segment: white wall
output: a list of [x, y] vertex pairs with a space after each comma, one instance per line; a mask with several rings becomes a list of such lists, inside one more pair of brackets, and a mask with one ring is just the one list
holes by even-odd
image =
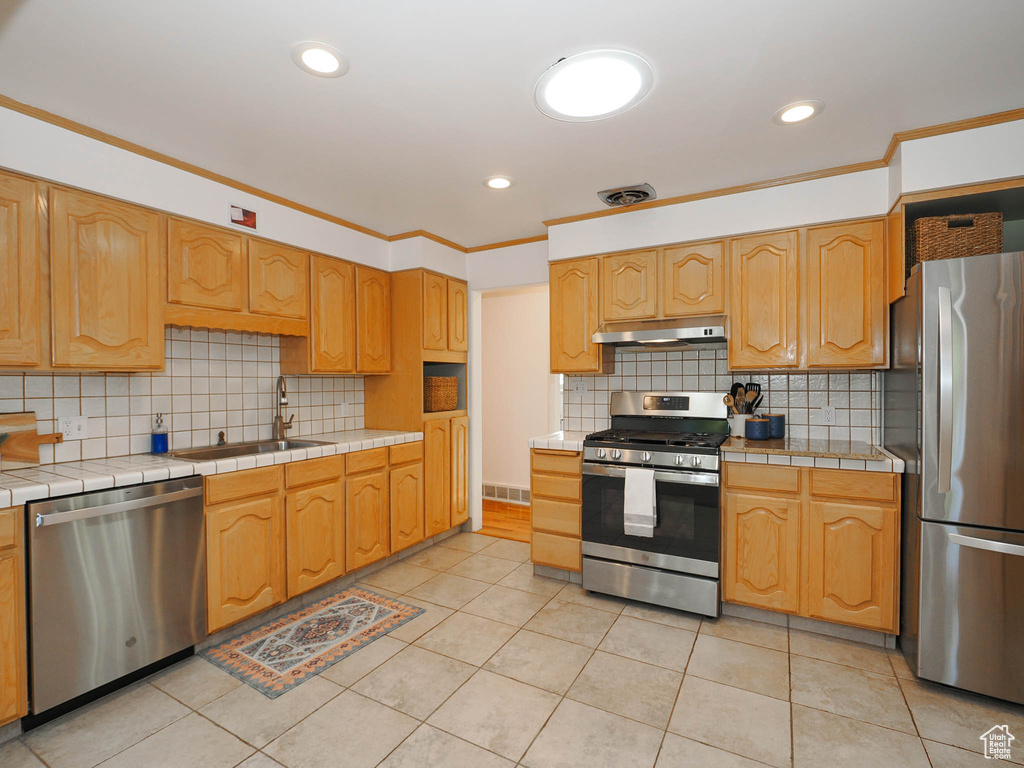
[[556, 260], [625, 249], [726, 236], [748, 232], [800, 226], [823, 222], [880, 215], [887, 213], [888, 172], [885, 168], [872, 170], [712, 198], [558, 225], [549, 228], [549, 260]]
[[482, 387], [482, 419], [478, 422], [482, 438], [482, 482], [529, 489], [530, 477], [528, 439], [554, 431], [558, 426], [551, 423], [550, 382], [553, 377], [549, 372], [548, 287], [544, 285], [485, 293], [481, 301]]
[[548, 241], [535, 242], [467, 254], [466, 261], [468, 278], [471, 288], [480, 290], [547, 283], [549, 278], [548, 271]]
[[467, 278], [467, 257], [465, 253], [420, 236], [389, 243], [390, 249], [389, 270], [396, 271], [422, 267], [463, 279]]

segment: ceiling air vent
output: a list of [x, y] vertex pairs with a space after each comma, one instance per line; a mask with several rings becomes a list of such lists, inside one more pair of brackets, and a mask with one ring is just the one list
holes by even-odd
[[618, 188], [604, 190], [597, 193], [599, 198], [609, 206], [627, 206], [650, 200], [656, 199], [657, 195], [653, 187], [648, 184], [644, 183]]

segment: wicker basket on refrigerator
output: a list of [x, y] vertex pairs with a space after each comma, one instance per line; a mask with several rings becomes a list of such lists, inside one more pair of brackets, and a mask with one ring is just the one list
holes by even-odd
[[906, 259], [906, 270], [908, 277], [913, 267], [920, 261], [944, 259], [1003, 252], [1003, 217], [1001, 213], [988, 213], [926, 217], [915, 220], [910, 233]]

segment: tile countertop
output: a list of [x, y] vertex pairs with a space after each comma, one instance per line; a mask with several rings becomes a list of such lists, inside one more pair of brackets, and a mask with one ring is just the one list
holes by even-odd
[[757, 441], [731, 436], [721, 447], [723, 461], [754, 463], [891, 472], [903, 473], [905, 463], [882, 448], [864, 442], [790, 438]]
[[583, 451], [583, 441], [588, 433], [580, 431], [559, 431], [543, 436], [529, 439], [528, 443], [530, 448], [534, 448], [554, 450], [577, 451]]
[[0, 508], [19, 506], [29, 501], [194, 475], [210, 475], [357, 451], [422, 440], [423, 432], [409, 432], [363, 429], [315, 435], [303, 435], [294, 439], [324, 441], [326, 445], [246, 456], [196, 462], [148, 454], [43, 465], [35, 468], [15, 470], [0, 474]]

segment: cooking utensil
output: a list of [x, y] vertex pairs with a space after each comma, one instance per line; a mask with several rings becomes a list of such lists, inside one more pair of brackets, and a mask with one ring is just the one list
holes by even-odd
[[744, 388], [741, 384], [734, 396], [739, 413], [746, 413], [746, 393]]
[[751, 406], [751, 413], [754, 413], [760, 406], [763, 400], [763, 395], [758, 394]]
[[39, 466], [39, 445], [60, 443], [64, 440], [62, 433], [45, 434], [41, 435], [37, 434], [37, 421], [35, 412], [0, 414], [0, 470], [8, 470]]
[[754, 392], [760, 395], [761, 391], [761, 385], [757, 383], [751, 382], [745, 385], [746, 392]]
[[738, 415], [738, 411], [735, 405], [735, 400], [732, 395], [724, 395], [723, 401], [727, 406], [733, 413]]

